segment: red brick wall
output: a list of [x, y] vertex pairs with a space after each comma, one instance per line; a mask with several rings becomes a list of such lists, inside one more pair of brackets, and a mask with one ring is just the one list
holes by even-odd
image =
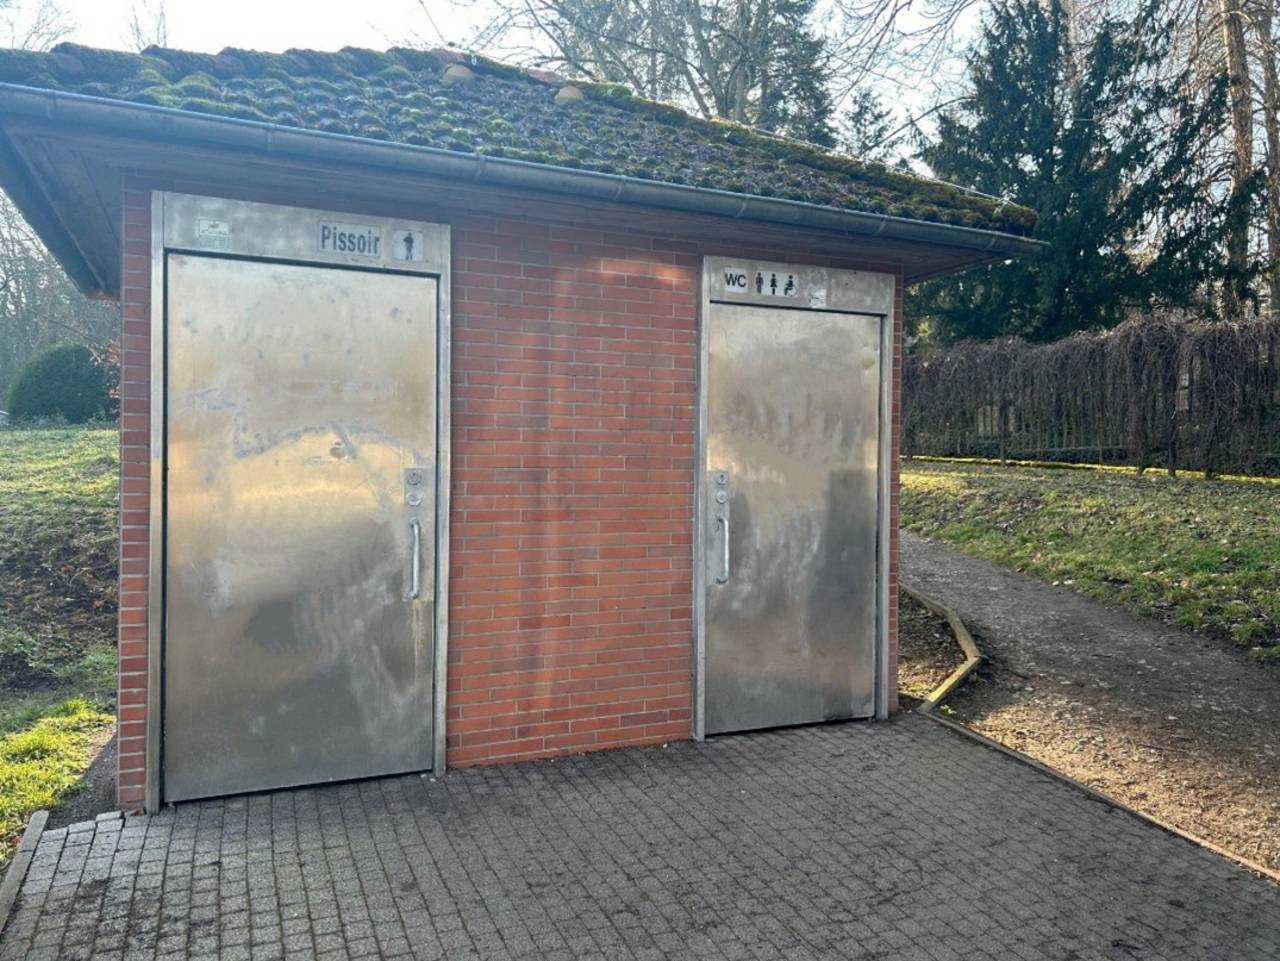
[[[700, 257], [721, 254], [898, 272], [894, 263], [802, 256], [793, 249], [700, 244], [668, 239], [661, 216], [619, 210], [613, 229], [426, 209], [411, 215], [453, 225], [453, 396], [448, 763], [462, 765], [687, 738], [692, 708], [692, 545], [697, 407], [697, 313]], [[144, 777], [149, 428], [149, 192], [136, 183], [125, 192], [122, 383], [121, 706], [120, 804], [131, 808], [141, 804]], [[891, 598], [896, 598], [896, 535], [891, 549]], [[896, 665], [896, 610], [891, 609], [891, 651]], [[890, 510], [897, 523], [897, 467]], [[307, 198], [252, 198], [306, 204]], [[164, 186], [201, 192], [196, 185]]]
[[145, 777], [147, 658], [147, 628], [150, 492], [150, 193], [142, 189], [125, 189], [122, 245], [123, 255], [120, 411], [120, 579], [119, 583], [118, 800], [123, 810], [142, 805]]
[[697, 407], [696, 256], [678, 245], [586, 228], [472, 219], [454, 227], [453, 478], [448, 746], [450, 762], [461, 764], [687, 737], [690, 726], [693, 478]]

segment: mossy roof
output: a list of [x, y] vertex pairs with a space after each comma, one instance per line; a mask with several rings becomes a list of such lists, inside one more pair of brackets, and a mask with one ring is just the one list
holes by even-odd
[[[641, 99], [616, 85], [571, 82], [584, 95], [579, 99], [555, 96], [568, 80], [450, 51], [344, 49], [337, 52], [293, 50], [277, 54], [227, 48], [215, 55], [151, 47], [140, 55], [63, 43], [46, 53], [0, 49], [0, 82], [338, 134], [636, 177], [646, 180], [722, 190], [1026, 236], [1035, 224], [1032, 210], [725, 122], [700, 120], [673, 106]], [[475, 79], [453, 83], [444, 73], [452, 63], [464, 63]]]

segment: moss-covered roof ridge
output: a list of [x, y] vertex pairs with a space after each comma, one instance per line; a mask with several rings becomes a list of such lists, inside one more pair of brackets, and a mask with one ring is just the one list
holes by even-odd
[[[620, 85], [572, 81], [457, 51], [401, 48], [379, 51], [348, 47], [336, 52], [301, 50], [269, 53], [231, 48], [212, 54], [152, 47], [138, 54], [63, 43], [46, 53], [0, 49], [0, 83], [9, 83], [333, 133], [581, 169], [927, 221], [1027, 235], [1034, 226], [1034, 213], [1023, 207], [728, 122], [703, 120], [668, 104], [645, 100]], [[555, 97], [560, 88], [571, 85], [582, 91], [582, 99]], [[454, 63], [467, 67], [467, 72], [447, 70]]]

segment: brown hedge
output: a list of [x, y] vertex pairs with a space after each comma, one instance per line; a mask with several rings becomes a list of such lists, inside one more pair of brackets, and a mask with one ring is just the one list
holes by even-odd
[[1280, 317], [1209, 324], [1165, 316], [1134, 319], [1108, 332], [1076, 335], [1048, 345], [1030, 345], [1016, 339], [965, 343], [949, 349], [908, 354], [903, 369], [903, 451], [909, 455], [972, 456], [1130, 464], [1142, 469], [1151, 466], [1214, 472], [1280, 475]]

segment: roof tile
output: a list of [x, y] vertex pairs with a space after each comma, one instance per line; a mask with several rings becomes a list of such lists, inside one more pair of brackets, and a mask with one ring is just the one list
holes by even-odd
[[[700, 120], [671, 105], [644, 100], [619, 85], [571, 82], [584, 98], [567, 110], [557, 93], [570, 83], [545, 72], [526, 70], [457, 51], [396, 48], [385, 52], [352, 48], [334, 52], [291, 50], [278, 54], [228, 48], [216, 55], [151, 47], [139, 55], [62, 43], [46, 54], [0, 49], [0, 81], [220, 116], [635, 177], [1023, 235], [1031, 233], [1035, 213], [1025, 208], [727, 122]], [[449, 64], [461, 64], [477, 76], [473, 83], [448, 83], [441, 74]]]

